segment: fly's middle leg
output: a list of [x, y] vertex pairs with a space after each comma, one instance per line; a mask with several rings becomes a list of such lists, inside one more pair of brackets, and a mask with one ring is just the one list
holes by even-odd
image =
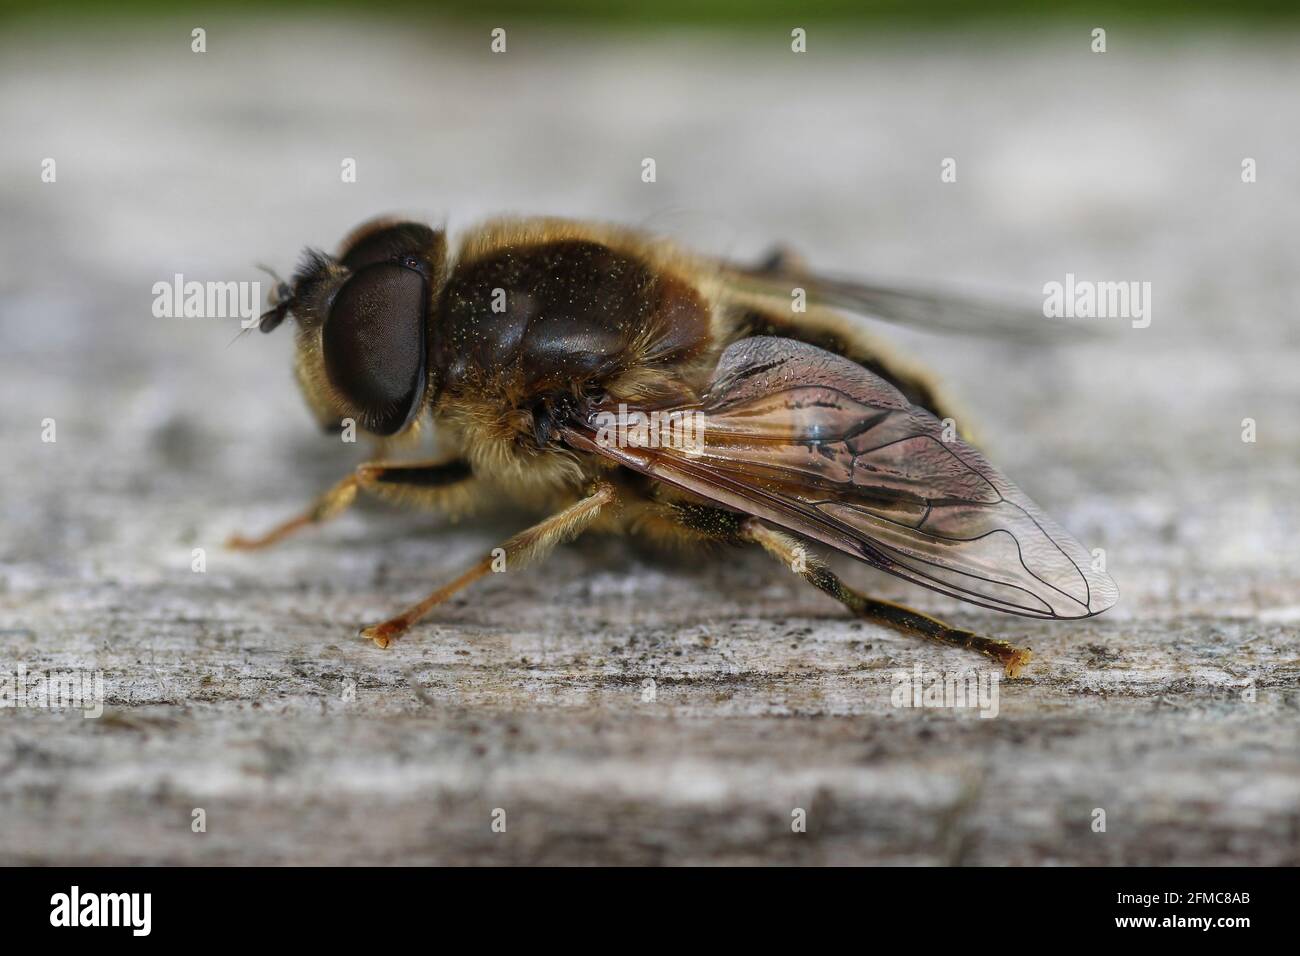
[[543, 557], [560, 544], [575, 537], [588, 527], [606, 508], [615, 502], [616, 495], [612, 485], [601, 483], [596, 485], [588, 496], [511, 538], [451, 581], [435, 590], [423, 599], [389, 620], [364, 628], [360, 634], [381, 647], [386, 647], [432, 609], [493, 570], [496, 561], [504, 561], [507, 569], [518, 569]]

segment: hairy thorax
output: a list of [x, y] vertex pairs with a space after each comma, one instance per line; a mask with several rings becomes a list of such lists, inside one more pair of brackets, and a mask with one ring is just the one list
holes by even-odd
[[642, 398], [656, 392], [675, 399], [690, 393], [711, 348], [710, 308], [695, 286], [631, 251], [580, 237], [514, 244], [462, 260], [454, 268], [442, 292], [430, 350], [431, 364], [443, 372], [435, 416], [441, 429], [455, 436], [476, 474], [533, 496], [578, 489], [609, 467], [560, 445], [556, 431], [561, 420], [602, 397]]

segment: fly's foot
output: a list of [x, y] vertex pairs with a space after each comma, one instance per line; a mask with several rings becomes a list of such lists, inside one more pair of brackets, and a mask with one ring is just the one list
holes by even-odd
[[1004, 666], [1007, 678], [1015, 678], [1019, 676], [1021, 671], [1032, 660], [1033, 654], [1030, 650], [1015, 647], [1006, 642], [999, 642], [1005, 645], [1004, 654], [998, 658]]
[[230, 550], [251, 551], [264, 549], [269, 547], [299, 528], [309, 523], [305, 520], [298, 520], [285, 523], [268, 533], [256, 536], [248, 536], [238, 533], [231, 534], [224, 543], [225, 547]]
[[1029, 649], [1019, 648], [1006, 641], [989, 638], [968, 631], [944, 627], [941, 632], [926, 635], [934, 639], [977, 651], [1001, 664], [1004, 667], [1006, 678], [1016, 678], [1032, 659], [1033, 655]]
[[381, 623], [363, 628], [360, 632], [360, 636], [372, 640], [379, 648], [387, 648], [391, 642], [402, 636], [410, 627], [412, 623], [400, 616]]

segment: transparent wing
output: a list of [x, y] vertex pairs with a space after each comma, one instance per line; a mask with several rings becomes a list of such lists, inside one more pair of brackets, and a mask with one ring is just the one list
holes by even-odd
[[793, 287], [804, 288], [810, 304], [842, 309], [857, 314], [928, 331], [999, 338], [1038, 343], [1052, 342], [1073, 336], [1093, 334], [1093, 327], [1048, 320], [1033, 303], [1000, 301], [978, 297], [819, 275], [793, 269], [751, 268], [724, 263], [722, 275], [728, 286], [738, 293], [769, 297], [788, 310]]
[[[601, 408], [562, 429], [569, 443], [726, 506], [819, 541], [898, 576], [971, 603], [1025, 616], [1068, 619], [1097, 614], [1115, 604], [1119, 592], [1109, 576], [1093, 569], [1090, 555], [977, 451], [954, 436], [930, 413], [910, 405], [892, 385], [850, 360], [806, 344], [782, 338], [756, 337], [737, 341], [723, 353], [705, 397], [698, 406], [658, 409]], [[654, 411], [661, 427], [645, 427]]]

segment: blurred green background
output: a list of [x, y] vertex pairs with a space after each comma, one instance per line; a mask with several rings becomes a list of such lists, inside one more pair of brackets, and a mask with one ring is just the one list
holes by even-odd
[[401, 0], [380, 5], [360, 0], [277, 0], [273, 2], [233, 0], [205, 3], [174, 3], [163, 0], [125, 0], [110, 6], [88, 0], [35, 5], [19, 0], [0, 0], [0, 14], [8, 18], [119, 17], [190, 13], [253, 12], [261, 13], [354, 10], [377, 16], [397, 16], [418, 22], [424, 17], [443, 19], [450, 17], [476, 22], [504, 16], [517, 20], [560, 20], [633, 24], [694, 24], [731, 27], [787, 21], [791, 23], [837, 21], [883, 26], [944, 28], [974, 22], [1005, 22], [1014, 27], [1065, 19], [1145, 20], [1170, 23], [1215, 21], [1272, 26], [1281, 22], [1300, 23], [1300, 4], [1292, 0], [1244, 0], [1228, 3], [1211, 0], [1058, 0], [1049, 3], [1030, 0], [992, 0], [988, 2], [887, 0], [821, 0], [812, 4], [785, 0], [569, 0], [480, 2], [476, 0]]

